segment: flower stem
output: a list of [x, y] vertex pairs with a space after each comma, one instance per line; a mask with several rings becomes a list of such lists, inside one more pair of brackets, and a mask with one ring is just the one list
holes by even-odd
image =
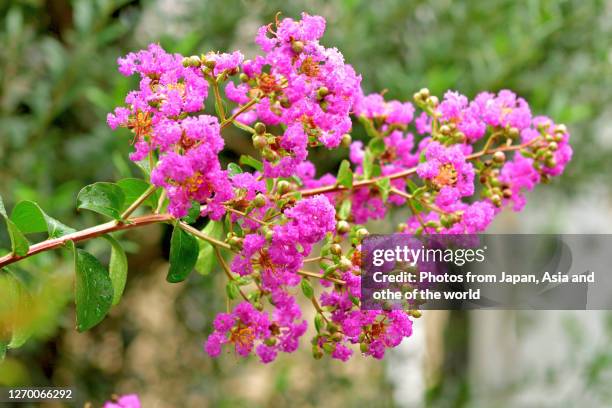
[[340, 279], [335, 278], [331, 277], [325, 277], [324, 275], [304, 270], [298, 270], [299, 275], [311, 277], [319, 279], [328, 280], [328, 281], [342, 285], [346, 285], [346, 282]]
[[131, 204], [121, 215], [121, 219], [124, 220], [128, 218], [139, 206], [157, 190], [156, 186], [151, 185], [148, 189]]
[[246, 111], [250, 108], [256, 103], [259, 102], [259, 98], [255, 98], [253, 99], [252, 99], [247, 103], [241, 107], [229, 118], [223, 121], [220, 126], [222, 130], [223, 129], [233, 123], [238, 116]]
[[[230, 281], [234, 281], [235, 279], [231, 273], [231, 271], [225, 260], [222, 255], [219, 248], [216, 245], [214, 248], [215, 254], [224, 271], [226, 275]], [[244, 293], [240, 287], [238, 287], [238, 290], [243, 299], [249, 302], [248, 298], [245, 293]]]
[[187, 232], [201, 239], [210, 243], [215, 247], [221, 247], [226, 249], [231, 250], [230, 245], [224, 242], [215, 239], [207, 235], [185, 223], [186, 222], [179, 221], [177, 225], [182, 229]]

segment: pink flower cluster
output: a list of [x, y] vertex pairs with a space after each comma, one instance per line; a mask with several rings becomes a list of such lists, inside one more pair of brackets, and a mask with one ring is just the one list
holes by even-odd
[[259, 101], [251, 111], [242, 115], [239, 119], [247, 123], [258, 120], [269, 126], [282, 124], [287, 127], [283, 134], [270, 139], [264, 148], [265, 175], [269, 177], [287, 177], [294, 173], [297, 166], [307, 158], [308, 148], [321, 144], [329, 148], [338, 147], [343, 136], [351, 130], [351, 121], [349, 114], [360, 90], [360, 78], [337, 50], [323, 47], [318, 41], [325, 31], [325, 20], [318, 16], [310, 16], [304, 13], [300, 22], [287, 18], [276, 24], [275, 31], [271, 25], [259, 28], [256, 42], [266, 54], [243, 63], [243, 83], [237, 86], [230, 82], [225, 90], [228, 98], [238, 103], [245, 103], [248, 99], [247, 95], [258, 95]]
[[104, 404], [103, 408], [141, 408], [141, 404], [138, 396], [134, 394], [127, 394], [129, 395], [124, 395], [117, 398], [112, 401], [109, 401]]
[[[298, 284], [315, 309], [316, 334], [311, 344], [315, 358], [325, 354], [344, 361], [354, 354], [353, 344], [365, 355], [380, 358], [412, 333], [412, 318], [420, 316], [420, 311], [369, 311], [360, 309], [360, 241], [368, 234], [364, 223], [384, 217], [391, 207], [406, 206], [413, 214], [396, 229], [414, 234], [477, 233], [485, 230], [505, 205], [520, 211], [525, 204], [524, 192], [562, 173], [572, 155], [567, 129], [542, 116], [533, 117], [526, 101], [507, 90], [478, 94], [473, 100], [449, 90], [441, 101], [424, 89], [416, 93], [412, 102], [385, 99], [382, 94], [364, 94], [360, 77], [335, 48], [326, 48], [319, 43], [327, 25], [322, 17], [303, 14], [299, 22], [289, 18], [259, 28], [255, 41], [264, 53], [246, 61], [239, 51], [188, 57], [167, 53], [156, 45], [118, 60], [121, 74], [140, 74], [140, 85], [108, 119], [110, 127], [126, 127], [134, 133], [133, 161], [151, 160], [151, 183], [166, 190], [169, 214], [181, 219], [196, 205], [203, 215], [217, 221], [226, 215], [231, 227], [223, 240], [235, 255], [226, 273], [243, 299], [230, 312], [219, 314], [204, 349], [212, 356], [220, 355], [223, 347], [232, 347], [239, 356], [255, 354], [265, 363], [274, 360], [280, 352], [294, 352], [307, 326], [295, 295]], [[249, 133], [262, 162], [250, 157], [245, 162], [258, 171], [246, 172], [238, 165], [223, 169], [218, 158], [225, 145], [220, 131], [231, 124]], [[321, 146], [331, 149], [349, 147], [343, 175], [317, 175], [314, 165], [308, 160], [309, 149]], [[351, 142], [352, 117], [361, 123], [369, 138]], [[218, 116], [202, 113], [211, 86]], [[220, 89], [235, 106], [226, 115]], [[318, 295], [310, 282], [318, 282], [323, 289]], [[310, 255], [317, 243], [321, 244], [320, 254]], [[314, 262], [317, 272], [303, 270]]]

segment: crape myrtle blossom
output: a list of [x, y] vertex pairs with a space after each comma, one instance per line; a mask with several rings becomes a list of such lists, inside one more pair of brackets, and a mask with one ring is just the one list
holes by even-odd
[[[124, 105], [107, 116], [110, 128], [127, 127], [133, 134], [134, 151], [130, 157], [150, 171], [150, 183], [163, 191], [156, 211], [167, 211], [179, 225], [193, 221], [193, 214], [210, 219], [204, 231], [192, 233], [214, 247], [219, 267], [227, 276], [228, 311], [218, 314], [203, 349], [213, 358], [225, 351], [241, 356], [256, 355], [264, 364], [296, 349], [308, 326], [303, 304], [314, 307], [316, 333], [311, 342], [313, 357], [327, 356], [344, 361], [358, 353], [379, 359], [412, 333], [412, 322], [422, 314], [416, 306], [408, 310], [376, 311], [361, 309], [361, 242], [369, 233], [363, 224], [386, 216], [393, 207], [407, 208], [411, 214], [396, 230], [414, 234], [470, 234], [484, 232], [505, 205], [520, 211], [526, 203], [524, 193], [562, 173], [572, 156], [568, 130], [543, 116], [533, 116], [527, 102], [509, 90], [479, 93], [473, 100], [451, 89], [440, 100], [425, 88], [415, 94], [412, 101], [386, 100], [382, 93], [365, 93], [361, 87], [361, 78], [335, 48], [326, 48], [319, 43], [327, 27], [324, 18], [303, 13], [300, 20], [285, 18], [259, 28], [255, 40], [262, 53], [246, 60], [240, 51], [216, 52], [187, 57], [168, 53], [155, 44], [118, 60], [122, 75], [140, 75], [139, 87], [127, 95]], [[222, 134], [229, 125], [248, 133], [257, 154], [241, 157], [239, 163], [223, 164], [224, 137], [243, 137], [238, 133]], [[325, 156], [334, 148], [348, 157], [337, 172], [322, 174], [308, 158], [315, 147]], [[221, 231], [214, 237], [206, 235], [210, 225]], [[352, 127], [359, 127], [358, 140], [352, 140]]]
[[109, 401], [104, 404], [103, 408], [141, 408], [140, 400], [138, 396], [134, 394], [129, 394], [121, 396], [116, 397], [111, 401]]

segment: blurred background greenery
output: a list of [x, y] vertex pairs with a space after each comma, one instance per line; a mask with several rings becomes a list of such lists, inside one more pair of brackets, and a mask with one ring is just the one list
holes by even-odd
[[[130, 147], [128, 133], [113, 133], [105, 124], [106, 113], [119, 104], [136, 80], [117, 74], [116, 58], [157, 41], [168, 50], [188, 55], [213, 50], [242, 49], [248, 57], [257, 52], [252, 40], [257, 27], [271, 21], [279, 10], [285, 16], [298, 17], [301, 11], [325, 16], [328, 22], [324, 45], [337, 47], [362, 76], [366, 92], [388, 89], [388, 97], [409, 100], [414, 91], [425, 86], [438, 95], [451, 88], [472, 97], [481, 90], [513, 89], [530, 102], [534, 113], [545, 114], [569, 125], [576, 157], [561, 180], [536, 192], [527, 217], [535, 222], [529, 232], [576, 230], [577, 218], [563, 224], [542, 206], [561, 203], [580, 203], [583, 214], [593, 203], [579, 200], [594, 191], [599, 203], [610, 199], [612, 131], [612, 2], [608, 0], [547, 1], [543, 0], [418, 1], [380, 0], [309, 1], [165, 0], [5, 0], [0, 2], [0, 193], [9, 208], [21, 199], [34, 199], [51, 215], [74, 227], [93, 225], [98, 218], [74, 211], [76, 192], [88, 183], [138, 175], [138, 170], [126, 160]], [[406, 346], [424, 348], [424, 341], [439, 343], [435, 372], [421, 375], [422, 365], [409, 356], [404, 369], [389, 368], [391, 356], [384, 363], [356, 360], [349, 364], [311, 361], [307, 347], [296, 356], [286, 356], [270, 366], [238, 361], [231, 355], [212, 361], [202, 353], [201, 342], [209, 330], [214, 311], [224, 309], [221, 281], [213, 277], [193, 276], [187, 283], [173, 286], [164, 282], [168, 235], [160, 226], [122, 236], [131, 248], [130, 277], [124, 300], [103, 323], [87, 334], [77, 334], [73, 328], [70, 266], [60, 253], [39, 255], [19, 265], [41, 310], [37, 333], [22, 349], [10, 351], [4, 363], [0, 363], [0, 385], [73, 385], [81, 397], [98, 403], [114, 392], [141, 392], [150, 407], [261, 406], [478, 406], [469, 378], [472, 325], [466, 313], [452, 313], [420, 328], [439, 335]], [[604, 407], [612, 400], [600, 382], [612, 363], [612, 354], [599, 350], [579, 368], [589, 375], [589, 392], [600, 397]], [[249, 149], [248, 138], [238, 133], [227, 138], [228, 150], [225, 160], [231, 160]], [[610, 231], [610, 205], [594, 209], [596, 232]], [[344, 151], [316, 158], [323, 171], [333, 171]], [[411, 384], [396, 375], [416, 370], [423, 379]], [[108, 257], [106, 246], [94, 241], [88, 247], [102, 258]], [[498, 231], [517, 230], [510, 219], [498, 224]], [[9, 246], [4, 229], [0, 233], [0, 248]], [[406, 388], [418, 397], [402, 397], [401, 390]]]

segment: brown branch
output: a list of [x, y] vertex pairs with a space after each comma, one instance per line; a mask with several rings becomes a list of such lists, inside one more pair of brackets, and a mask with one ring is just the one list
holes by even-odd
[[174, 218], [168, 214], [152, 214], [143, 216], [131, 218], [122, 223], [114, 221], [99, 225], [79, 231], [57, 238], [47, 240], [30, 246], [27, 254], [21, 256], [10, 254], [0, 257], [0, 268], [41, 252], [61, 247], [68, 241], [78, 242], [87, 240], [98, 237], [102, 235], [117, 231], [131, 229], [151, 224], [171, 221]]
[[[357, 181], [353, 183], [353, 189], [370, 185], [387, 178], [391, 180], [410, 176], [415, 173], [417, 168], [414, 167], [409, 169], [403, 170], [396, 173], [364, 180]], [[492, 154], [498, 151], [513, 151], [522, 149], [529, 146], [541, 138], [537, 137], [530, 141], [519, 145], [505, 146], [493, 149], [482, 150], [473, 154], [466, 156], [466, 160], [473, 160], [488, 154]], [[344, 191], [348, 190], [345, 186], [333, 184], [310, 189], [299, 190], [302, 196], [309, 196], [319, 194]], [[287, 196], [292, 193], [289, 193], [282, 197]]]

